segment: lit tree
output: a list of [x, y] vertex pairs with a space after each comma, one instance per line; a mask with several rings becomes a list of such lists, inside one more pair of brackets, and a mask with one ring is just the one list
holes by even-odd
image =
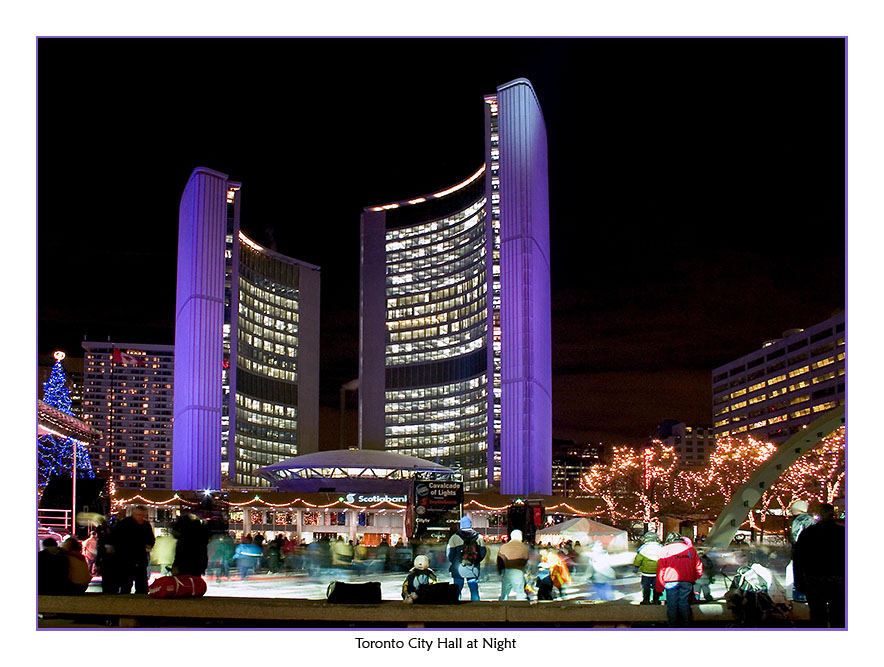
[[[581, 482], [583, 490], [603, 500], [613, 521], [631, 519], [650, 522], [660, 515], [704, 517], [712, 521], [719, 515], [736, 490], [749, 479], [753, 472], [777, 450], [777, 445], [749, 437], [744, 439], [726, 438], [717, 441], [715, 450], [703, 468], [682, 468], [677, 466], [677, 457], [673, 450], [656, 441], [654, 447], [639, 450], [625, 446], [613, 448], [613, 457], [609, 464], [592, 466]], [[749, 525], [756, 528], [755, 514], [761, 514], [762, 524], [769, 513], [774, 500], [785, 510], [795, 500], [830, 502], [843, 491], [845, 476], [844, 453], [844, 431], [842, 427], [796, 461], [762, 497], [759, 506], [750, 513]]]
[[[766, 491], [761, 500], [760, 514], [762, 527], [769, 515], [774, 500], [785, 511], [795, 500], [804, 500], [809, 502], [832, 503], [843, 491], [845, 476], [845, 428], [842, 426], [801, 457], [783, 473], [774, 485]], [[755, 523], [753, 512], [752, 525], [758, 527]]]
[[615, 521], [623, 519], [639, 519], [647, 523], [652, 521], [671, 494], [671, 486], [677, 458], [672, 447], [666, 447], [656, 440], [654, 446], [640, 449], [627, 446], [617, 446], [612, 449], [611, 463], [592, 465], [581, 483], [581, 489], [604, 500], [611, 519]]
[[[93, 478], [94, 474], [88, 450], [84, 444], [78, 440], [51, 435], [38, 436], [38, 483], [45, 486], [52, 476], [70, 476], [72, 471], [74, 446], [76, 447], [77, 463], [77, 477]], [[43, 385], [44, 390], [43, 401], [48, 405], [68, 415], [72, 415], [70, 392], [66, 385], [66, 376], [60, 358], [53, 366], [49, 379]]]

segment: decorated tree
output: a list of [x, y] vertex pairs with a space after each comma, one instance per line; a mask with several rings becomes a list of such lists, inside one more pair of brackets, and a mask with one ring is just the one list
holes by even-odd
[[[52, 476], [70, 477], [72, 473], [74, 452], [76, 448], [78, 478], [93, 478], [94, 474], [88, 450], [82, 442], [75, 439], [48, 434], [38, 437], [38, 483], [45, 486]], [[44, 403], [68, 415], [72, 415], [70, 392], [66, 385], [66, 376], [62, 363], [63, 356], [58, 358], [52, 369], [49, 379], [43, 385], [44, 392], [43, 399]]]
[[639, 519], [646, 523], [651, 522], [671, 496], [673, 475], [677, 458], [672, 447], [667, 447], [656, 441], [653, 446], [639, 449], [627, 446], [614, 446], [610, 463], [591, 466], [581, 483], [582, 490], [602, 499], [612, 520]]
[[773, 510], [787, 510], [794, 501], [803, 500], [809, 503], [833, 503], [836, 498], [844, 493], [845, 468], [845, 429], [843, 426], [825, 438], [815, 447], [803, 455], [781, 475], [779, 479], [763, 495], [759, 506], [750, 516], [750, 525], [757, 528], [765, 529]]
[[[608, 514], [613, 521], [640, 520], [647, 523], [658, 519], [660, 515], [679, 516], [714, 520], [722, 511], [736, 490], [750, 478], [753, 472], [777, 450], [776, 445], [749, 437], [744, 439], [726, 438], [717, 441], [716, 448], [705, 466], [698, 468], [680, 467], [673, 449], [658, 442], [649, 448], [614, 447], [611, 463], [592, 466], [581, 482], [581, 489], [605, 501]], [[842, 427], [796, 461], [762, 497], [758, 505], [749, 515], [749, 526], [764, 529], [764, 523], [775, 510], [785, 510], [796, 500], [832, 502], [843, 490], [845, 476], [844, 431]]]

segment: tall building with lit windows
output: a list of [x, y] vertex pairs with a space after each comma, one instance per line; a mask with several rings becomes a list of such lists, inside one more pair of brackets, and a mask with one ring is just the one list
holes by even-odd
[[467, 491], [499, 484], [501, 494], [551, 493], [551, 444], [550, 276], [546, 129], [541, 109], [531, 84], [523, 78], [499, 86], [496, 93], [485, 97], [485, 164], [459, 183], [431, 193], [364, 209], [361, 224], [360, 361], [359, 423], [362, 448], [383, 449], [430, 460], [461, 470]]
[[84, 341], [83, 406], [83, 420], [102, 434], [98, 442], [90, 448], [90, 457], [96, 474], [108, 472], [115, 485], [128, 488], [167, 489], [172, 487], [172, 422], [174, 379], [174, 347], [167, 345]]
[[785, 332], [782, 338], [765, 342], [762, 348], [713, 370], [713, 430], [716, 437], [751, 435], [758, 439], [780, 444], [826, 411], [845, 404], [845, 320], [843, 312], [806, 329], [796, 329]]
[[241, 231], [239, 218], [241, 186], [225, 174], [201, 167], [193, 170], [180, 203], [175, 353], [176, 374], [173, 475], [175, 489], [219, 489], [225, 476], [232, 486], [265, 486], [269, 483], [254, 472], [259, 468], [318, 449], [319, 268], [260, 246]]

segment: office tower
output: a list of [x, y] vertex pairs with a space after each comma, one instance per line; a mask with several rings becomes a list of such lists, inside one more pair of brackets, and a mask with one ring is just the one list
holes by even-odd
[[541, 110], [531, 83], [521, 78], [500, 86], [495, 94], [485, 97], [485, 164], [466, 179], [436, 192], [365, 209], [361, 221], [360, 363], [359, 417], [361, 446], [412, 455], [462, 470], [467, 491], [499, 483], [502, 494], [551, 493], [551, 440], [550, 277], [546, 130]]
[[845, 320], [843, 312], [806, 329], [795, 329], [785, 332], [782, 338], [766, 341], [760, 349], [713, 370], [713, 430], [716, 437], [753, 435], [757, 439], [780, 444], [824, 412], [845, 403]]
[[223, 475], [235, 486], [267, 486], [267, 482], [254, 473], [257, 468], [318, 449], [319, 268], [260, 246], [241, 231], [239, 218], [241, 185], [219, 172], [200, 167], [194, 170], [183, 193], [179, 211], [179, 230], [175, 352], [174, 486], [178, 489], [220, 489]]
[[657, 428], [652, 438], [667, 446], [672, 447], [677, 457], [679, 465], [686, 466], [699, 466], [707, 464], [715, 448], [715, 439], [712, 427], [705, 425], [688, 425], [677, 420], [668, 419], [663, 421]]

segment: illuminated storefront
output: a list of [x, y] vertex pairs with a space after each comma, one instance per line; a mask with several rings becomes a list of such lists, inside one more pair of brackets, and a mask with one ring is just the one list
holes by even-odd
[[486, 164], [460, 183], [431, 194], [369, 208], [363, 211], [360, 320], [360, 436], [363, 449], [382, 449], [430, 460], [461, 471], [466, 490], [479, 490], [497, 483], [506, 493], [551, 493], [551, 400], [548, 206], [545, 125], [531, 83], [521, 79], [500, 86], [496, 95], [486, 96]]
[[[400, 538], [407, 542], [407, 499], [394, 493], [339, 494], [333, 493], [298, 493], [266, 490], [257, 492], [233, 491], [226, 493], [223, 502], [229, 514], [229, 531], [239, 538], [247, 534], [261, 534], [270, 541], [279, 533], [308, 542], [340, 538], [374, 546], [385, 540], [394, 545]], [[199, 503], [171, 491], [131, 489], [116, 489], [113, 511], [125, 513], [134, 505], [144, 505], [148, 511], [148, 518], [158, 533], [167, 533], [178, 514], [197, 511]], [[476, 529], [489, 541], [499, 541], [507, 532], [507, 512], [518, 497], [485, 493], [464, 495], [463, 514], [470, 516]], [[548, 523], [559, 522], [578, 517], [594, 518], [604, 512], [604, 504], [598, 500], [543, 497], [543, 503]]]

